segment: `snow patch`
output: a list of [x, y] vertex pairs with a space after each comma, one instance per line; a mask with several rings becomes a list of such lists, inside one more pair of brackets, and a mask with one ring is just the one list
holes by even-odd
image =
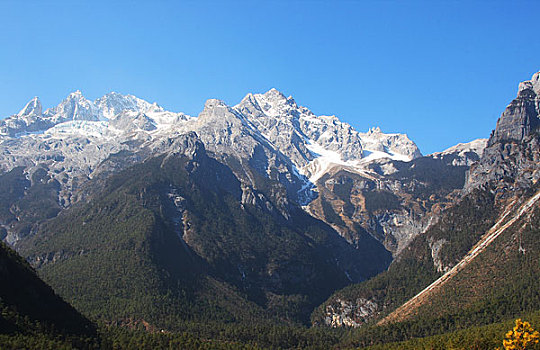
[[341, 166], [346, 167], [355, 172], [365, 175], [372, 172], [367, 169], [368, 164], [376, 160], [386, 158], [388, 159], [407, 162], [411, 160], [409, 156], [404, 155], [391, 152], [385, 152], [374, 150], [364, 149], [362, 154], [358, 159], [345, 161], [341, 157], [340, 153], [326, 149], [320, 145], [310, 140], [306, 140], [306, 146], [315, 158], [315, 159], [306, 166], [301, 169], [301, 173], [307, 176], [310, 182], [314, 183], [335, 166]]
[[44, 134], [52, 136], [61, 138], [70, 135], [74, 135], [76, 134], [88, 137], [93, 137], [100, 138], [106, 136], [111, 136], [111, 130], [108, 126], [108, 122], [98, 121], [75, 120], [58, 124], [51, 128], [45, 131]]
[[486, 148], [488, 139], [478, 139], [471, 141], [467, 143], [460, 143], [445, 150], [441, 152], [437, 152], [430, 155], [435, 158], [439, 158], [444, 155], [453, 154], [457, 154], [460, 156], [464, 156], [466, 152], [472, 152], [477, 154], [481, 157], [485, 148]]

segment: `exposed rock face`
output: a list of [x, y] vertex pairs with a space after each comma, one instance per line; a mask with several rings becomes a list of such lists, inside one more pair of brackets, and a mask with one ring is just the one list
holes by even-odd
[[[332, 224], [335, 229], [352, 244], [357, 244], [367, 233], [385, 244], [386, 248], [396, 253], [414, 235], [410, 232], [418, 232], [430, 221], [422, 219], [425, 210], [412, 210], [405, 208], [379, 208], [376, 214], [365, 208], [364, 193], [375, 193], [375, 197], [382, 191], [380, 197], [397, 194], [395, 202], [405, 201], [400, 193], [401, 188], [400, 179], [386, 179], [388, 174], [380, 173], [369, 167], [372, 162], [386, 163], [385, 159], [392, 159], [407, 162], [422, 156], [419, 149], [405, 134], [385, 134], [378, 128], [373, 128], [366, 133], [360, 133], [334, 116], [316, 116], [306, 108], [298, 106], [292, 97], [288, 98], [273, 88], [265, 94], [248, 94], [234, 109], [246, 117], [246, 123], [254, 126], [270, 144], [291, 160], [295, 167], [312, 182], [319, 196], [313, 201], [307, 201], [301, 204], [309, 204], [306, 208], [312, 215]], [[341, 191], [338, 196], [334, 191]]]
[[476, 188], [488, 186], [494, 187], [498, 192], [500, 196], [508, 195], [512, 192], [531, 187], [540, 177], [540, 142], [539, 138], [540, 118], [540, 72], [534, 74], [531, 80], [523, 82], [519, 85], [518, 96], [510, 103], [497, 122], [496, 128], [492, 133], [480, 162], [473, 166], [468, 174], [465, 190], [466, 194]]
[[[93, 172], [94, 177], [82, 185], [88, 189], [88, 201], [64, 210], [58, 217], [40, 226], [34, 234], [23, 238], [17, 245], [35, 266], [47, 266], [46, 270], [59, 268], [82, 258], [99, 260], [103, 249], [95, 247], [97, 242], [113, 246], [118, 243], [117, 234], [127, 234], [148, 225], [146, 233], [132, 236], [129, 241], [143, 238], [146, 243], [137, 244], [153, 249], [150, 259], [142, 258], [147, 263], [166, 261], [160, 268], [168, 277], [188, 274], [177, 270], [204, 270], [192, 272], [215, 276], [238, 289], [252, 301], [278, 315], [306, 321], [311, 310], [335, 290], [348, 284], [366, 279], [385, 269], [391, 260], [391, 255], [369, 235], [360, 250], [351, 246], [328, 225], [310, 216], [293, 204], [289, 205], [284, 183], [260, 176], [251, 183], [235, 175], [241, 168], [245, 177], [256, 177], [258, 173], [241, 159], [235, 159], [242, 167], [232, 168], [214, 158], [197, 135], [192, 131], [164, 141], [144, 160], [126, 167], [127, 163], [136, 156], [143, 158], [147, 144], [139, 151], [108, 158]], [[200, 116], [233, 123], [238, 122], [223, 105]], [[129, 256], [137, 254], [142, 250], [120, 244], [118, 250], [126, 249]], [[206, 288], [194, 283], [178, 283], [173, 286], [198, 285], [192, 288]], [[65, 294], [75, 299], [77, 294], [70, 288]], [[86, 269], [87, 277], [95, 276], [92, 269]], [[79, 210], [93, 214], [83, 216]], [[125, 169], [115, 173], [115, 168]], [[67, 239], [59, 238], [63, 233]]]
[[357, 327], [363, 324], [377, 311], [378, 307], [376, 303], [371, 300], [369, 300], [362, 298], [358, 298], [354, 303], [347, 300], [337, 299], [333, 305], [328, 305], [326, 312], [325, 324], [333, 328], [344, 327]]
[[[408, 288], [420, 288], [408, 297], [412, 297], [444, 273], [452, 269], [490, 228], [507, 227], [493, 224], [498, 220], [504, 221], [507, 206], [515, 211], [531, 193], [531, 189], [537, 189], [540, 172], [540, 137], [538, 115], [539, 72], [531, 80], [520, 84], [518, 96], [507, 108], [498, 121], [496, 127], [489, 140], [477, 140], [467, 144], [461, 144], [444, 151], [410, 162], [409, 175], [416, 180], [414, 166], [419, 162], [429, 159], [446, 163], [454, 168], [470, 169], [461, 185], [447, 192], [446, 200], [440, 200], [429, 208], [428, 203], [418, 192], [422, 187], [422, 181], [399, 182], [411, 186], [413, 197], [406, 197], [404, 190], [393, 192], [399, 200], [399, 207], [407, 207], [403, 199], [408, 198], [414, 205], [409, 207], [409, 213], [422, 206], [426, 217], [431, 217], [433, 221], [416, 232], [424, 232], [404, 248], [397, 247], [403, 251], [386, 272], [366, 283], [339, 291], [322, 306], [315, 318], [314, 323], [335, 327], [345, 325], [359, 326], [366, 321], [378, 317], [385, 308], [392, 310], [399, 306], [393, 299], [396, 295], [386, 297], [390, 290], [399, 290], [409, 283]], [[371, 165], [387, 176], [380, 187], [390, 191], [389, 179], [404, 173], [404, 169], [398, 167], [396, 163], [380, 162]], [[356, 312], [371, 303], [375, 306], [373, 310], [359, 317]], [[389, 216], [398, 214], [400, 208], [388, 211]], [[433, 179], [441, 180], [443, 172], [439, 172]], [[397, 228], [392, 228], [394, 236], [401, 231]], [[425, 283], [419, 287], [417, 282], [423, 279]], [[450, 174], [446, 179], [450, 180], [456, 176]], [[412, 266], [416, 268], [412, 271], [405, 271]], [[349, 217], [359, 220], [357, 215]], [[420, 266], [424, 271], [418, 272]]]
[[487, 145], [488, 139], [479, 139], [466, 143], [461, 143], [457, 145], [451, 147], [441, 152], [434, 153], [429, 156], [436, 159], [445, 159], [446, 162], [451, 162], [452, 165], [457, 166], [470, 166], [475, 163], [479, 161]]
[[444, 244], [448, 242], [447, 239], [443, 238], [437, 240], [433, 240], [430, 236], [428, 240], [432, 258], [435, 267], [438, 272], [445, 272], [449, 270], [450, 266], [445, 266], [441, 258], [441, 250], [444, 245]]
[[[316, 217], [328, 223], [356, 249], [377, 251], [374, 247], [361, 246], [375, 238], [396, 256], [416, 234], [433, 222], [432, 215], [445, 206], [455, 189], [461, 186], [466, 167], [451, 165], [448, 159], [422, 158], [418, 147], [404, 134], [385, 134], [375, 127], [366, 133], [360, 133], [334, 116], [317, 116], [273, 88], [265, 94], [248, 94], [238, 105], [231, 107], [219, 100], [209, 99], [197, 118], [180, 113], [174, 113], [130, 95], [111, 93], [94, 101], [86, 100], [79, 91], [71, 94], [56, 107], [43, 112], [38, 99], [34, 99], [18, 114], [4, 120], [2, 125], [16, 125], [0, 136], [0, 169], [6, 174], [17, 166], [23, 169], [18, 175], [23, 182], [38, 172], [47, 174], [47, 206], [56, 209], [45, 216], [32, 216], [30, 220], [19, 214], [20, 203], [33, 191], [26, 190], [6, 203], [7, 214], [0, 220], [3, 238], [12, 243], [34, 233], [40, 220], [47, 219], [80, 200], [89, 200], [89, 181], [96, 178], [104, 178], [159, 154], [182, 154], [192, 157], [203, 148], [211, 157], [228, 166], [241, 182], [240, 203], [266, 210], [289, 220], [299, 204]], [[433, 182], [435, 174], [446, 173], [453, 183]], [[283, 186], [269, 186], [269, 181]], [[426, 177], [426, 171], [434, 173]]]
[[140, 130], [147, 131], [152, 131], [157, 128], [153, 120], [151, 119], [143, 113], [135, 113], [128, 111], [124, 111], [112, 117], [109, 121], [109, 125], [117, 129], [123, 130], [127, 132], [131, 132]]
[[42, 106], [38, 97], [34, 97], [19, 113], [11, 117], [0, 120], [0, 135], [4, 135], [15, 136], [21, 133], [27, 133], [45, 129], [54, 125], [48, 121], [46, 121], [41, 118], [42, 114]]
[[[470, 166], [480, 160], [488, 139], [480, 139], [471, 142], [457, 145], [442, 152], [415, 159], [409, 162], [398, 161], [385, 158], [372, 161], [362, 169], [340, 165], [333, 166], [316, 182], [319, 195], [308, 207], [309, 212], [323, 220], [332, 224], [341, 235], [354, 244], [356, 239], [367, 233], [371, 235], [381, 242], [396, 256], [416, 236], [437, 220], [438, 216], [442, 210], [453, 203], [464, 185], [466, 172]], [[377, 135], [381, 132], [372, 129], [369, 133]]]
[[48, 109], [44, 114], [57, 122], [73, 120], [77, 120], [96, 121], [100, 119], [93, 103], [85, 98], [79, 90], [71, 94], [55, 108]]
[[110, 119], [119, 113], [127, 111], [136, 112], [151, 112], [155, 113], [164, 112], [163, 108], [155, 103], [151, 104], [148, 102], [131, 95], [123, 95], [115, 92], [111, 92], [102, 97], [97, 99], [94, 103], [95, 109], [99, 111], [101, 119]]
[[336, 166], [332, 168], [316, 182], [319, 195], [307, 208], [312, 215], [332, 224], [335, 229], [353, 245], [363, 234], [369, 234], [381, 242], [396, 256], [418, 234], [422, 232], [437, 219], [437, 215], [454, 200], [463, 186], [468, 166], [452, 164], [457, 159], [461, 159], [457, 154], [449, 153], [440, 158], [428, 157], [418, 158], [410, 162], [403, 162], [384, 159], [370, 163], [363, 172], [342, 166]]
[[[329, 223], [352, 244], [356, 245], [366, 235], [371, 235], [396, 254], [419, 232], [433, 221], [428, 212], [437, 212], [446, 204], [448, 195], [462, 184], [454, 184], [440, 191], [432, 180], [414, 175], [413, 167], [423, 172], [427, 164], [407, 163], [422, 156], [419, 149], [405, 134], [385, 134], [378, 128], [373, 128], [366, 133], [360, 133], [334, 116], [318, 116], [273, 88], [264, 94], [248, 94], [238, 105], [231, 107], [219, 100], [209, 99], [199, 116], [195, 118], [183, 114], [166, 111], [155, 103], [149, 103], [133, 96], [110, 93], [94, 101], [86, 100], [79, 91], [71, 94], [57, 106], [42, 113], [39, 101], [36, 97], [18, 114], [0, 121], [4, 136], [0, 135], [0, 169], [5, 172], [18, 166], [25, 166], [27, 176], [32, 176], [36, 164], [49, 173], [49, 177], [60, 184], [57, 195], [59, 205], [66, 207], [85, 197], [83, 183], [97, 176], [106, 176], [152, 156], [173, 151], [182, 135], [193, 133], [212, 156], [230, 167], [243, 184], [242, 203], [256, 204], [261, 207], [271, 207], [287, 218], [292, 203], [303, 205], [312, 214]], [[438, 168], [469, 166], [477, 149], [466, 151], [460, 148], [462, 155], [450, 150], [436, 163]], [[283, 184], [287, 192], [263, 193], [265, 184], [262, 177]], [[5, 226], [13, 233], [9, 238], [12, 243], [20, 237], [6, 221]], [[456, 168], [460, 172], [453, 177], [461, 180], [464, 168]], [[419, 188], [423, 188], [423, 195], [418, 197]], [[333, 190], [342, 191], [338, 196]]]
[[273, 89], [264, 94], [249, 94], [234, 108], [245, 116], [261, 133], [267, 139], [281, 152], [291, 159], [298, 169], [309, 171], [308, 165], [325, 153], [335, 157], [332, 162], [357, 164], [353, 162], [365, 158], [363, 151], [384, 153], [388, 157], [395, 155], [404, 160], [410, 160], [421, 156], [419, 149], [405, 134], [383, 134], [379, 128], [374, 128], [367, 133], [360, 133], [355, 130], [349, 124], [341, 122], [336, 116], [317, 116], [308, 109], [297, 105], [292, 97], [287, 98], [277, 90]]
[[464, 192], [468, 193], [477, 188], [481, 188], [488, 187], [496, 191], [501, 198], [511, 195], [515, 192], [528, 188], [537, 183], [540, 178], [540, 138], [536, 131], [525, 136], [521, 141], [502, 141], [494, 143], [485, 149], [484, 154], [480, 162], [472, 166], [468, 174]]
[[305, 145], [303, 133], [299, 127], [299, 117], [302, 112], [306, 113], [310, 112], [304, 108], [300, 110], [292, 98], [288, 99], [274, 88], [265, 94], [248, 94], [234, 109], [246, 116], [246, 118], [253, 126], [259, 130], [262, 135], [284, 154], [288, 156], [293, 162], [301, 167], [305, 165], [314, 158]]
[[540, 72], [534, 74], [531, 80], [520, 83], [519, 86], [517, 98], [510, 103], [497, 122], [497, 126], [489, 140], [489, 145], [499, 142], [506, 141], [520, 141], [540, 126]]
[[113, 92], [99, 98], [95, 101], [91, 101], [85, 98], [79, 90], [70, 94], [58, 105], [43, 112], [41, 103], [37, 97], [33, 99], [17, 114], [0, 120], [0, 137], [4, 136], [15, 137], [24, 136], [30, 133], [42, 133], [55, 126], [69, 121], [87, 121], [91, 122], [102, 121], [108, 121], [124, 111], [133, 116], [141, 113], [151, 115], [151, 119], [157, 121], [162, 125], [168, 125], [187, 120], [187, 116], [182, 113], [174, 113], [166, 111], [155, 103], [150, 103], [131, 95], [123, 95]]

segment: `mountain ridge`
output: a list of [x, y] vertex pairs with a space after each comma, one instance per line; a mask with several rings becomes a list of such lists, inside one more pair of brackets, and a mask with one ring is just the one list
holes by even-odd
[[[164, 152], [175, 143], [170, 140], [194, 131], [205, 145], [207, 150], [223, 161], [232, 157], [248, 163], [263, 176], [285, 184], [289, 199], [305, 206], [318, 196], [314, 182], [334, 166], [346, 166], [352, 171], [362, 173], [371, 172], [367, 165], [374, 160], [388, 158], [408, 161], [421, 155], [416, 145], [403, 134], [385, 134], [375, 128], [366, 133], [358, 133], [349, 124], [340, 122], [335, 116], [316, 116], [307, 109], [273, 88], [264, 94], [249, 94], [238, 104], [232, 107], [219, 100], [209, 99], [198, 117], [166, 111], [155, 103], [150, 103], [130, 95], [110, 93], [93, 101], [87, 100], [80, 91], [73, 92], [57, 106], [43, 111], [39, 99], [33, 98], [19, 114], [0, 120], [0, 171], [6, 172], [23, 165], [27, 178], [40, 167], [46, 170], [50, 180], [59, 183], [58, 200], [60, 206], [66, 208], [83, 196], [78, 195], [81, 184], [95, 176], [100, 164], [113, 155], [125, 152], [138, 153], [137, 158], [141, 160], [156, 152]], [[241, 164], [236, 174], [247, 182], [253, 182]], [[22, 235], [16, 232], [8, 236], [9, 243], [15, 243]], [[10, 223], [0, 222], [10, 232]]]
[[[444, 296], [468, 302], [462, 306], [472, 309], [463, 310], [481, 318], [477, 313], [484, 312], [492, 317], [498, 312], [497, 307], [511, 316], [519, 311], [498, 304], [505, 302], [501, 296], [505, 291], [502, 286], [509, 285], [504, 281], [505, 265], [500, 266], [502, 273], [491, 272], [498, 283], [486, 280], [483, 286], [475, 286], [459, 278], [460, 272], [481, 278], [482, 268], [488, 265], [487, 254], [493, 259], [499, 255], [502, 260], [509, 256], [507, 263], [518, 266], [531, 259], [519, 258], [526, 253], [520, 241], [527, 238], [531, 256], [535, 257], [538, 251], [534, 243], [534, 235], [538, 228], [533, 221], [538, 210], [538, 191], [540, 143], [538, 106], [540, 98], [534, 91], [532, 82], [528, 81], [520, 85], [517, 96], [503, 112], [489, 140], [482, 140], [482, 153], [480, 159], [471, 164], [458, 195], [450, 206], [442, 212], [438, 219], [413, 238], [401, 255], [396, 258], [387, 271], [366, 282], [348, 287], [332, 296], [313, 315], [313, 322], [335, 327], [345, 325], [357, 327], [369, 322], [400, 322], [435, 317], [432, 300], [437, 300], [437, 314], [442, 320], [456, 326], [452, 311], [443, 309]], [[520, 281], [512, 276], [511, 283], [529, 283], [526, 288], [534, 288], [534, 280]], [[473, 145], [458, 145], [452, 148], [459, 153], [471, 149]], [[525, 294], [516, 292], [517, 301], [525, 305], [527, 301], [519, 301]], [[444, 159], [449, 156], [442, 152], [431, 156]], [[505, 221], [508, 214], [518, 211], [516, 215]], [[480, 305], [489, 306], [489, 310], [476, 309]], [[430, 298], [423, 298], [422, 290], [430, 294]], [[532, 276], [538, 273], [537, 269], [529, 269]], [[478, 288], [488, 294], [474, 293]], [[539, 73], [534, 73], [533, 82], [538, 79]], [[536, 106], [533, 110], [522, 106]], [[536, 299], [532, 298], [531, 303], [535, 305]]]

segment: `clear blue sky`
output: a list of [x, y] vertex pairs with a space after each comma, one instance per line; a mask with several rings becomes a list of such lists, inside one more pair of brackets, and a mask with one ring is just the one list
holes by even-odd
[[218, 98], [235, 105], [247, 92], [262, 92], [275, 87], [318, 114], [335, 114], [361, 132], [372, 126], [380, 126], [384, 132], [403, 132], [413, 139], [425, 154], [441, 150], [457, 143], [488, 136], [505, 107], [515, 96], [519, 81], [529, 79], [540, 67], [540, 41], [538, 37], [540, 1], [439, 1], [414, 2], [404, 1], [194, 1], [0, 1], [0, 117], [17, 113], [32, 96], [39, 96], [46, 108], [57, 104], [72, 91], [80, 89], [87, 98], [94, 99], [110, 91], [130, 93], [173, 110], [198, 115], [207, 98]]

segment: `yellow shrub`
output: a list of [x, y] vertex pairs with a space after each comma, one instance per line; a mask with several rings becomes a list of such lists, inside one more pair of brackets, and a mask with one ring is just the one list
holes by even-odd
[[539, 342], [540, 334], [539, 332], [533, 329], [529, 322], [524, 322], [520, 319], [516, 319], [514, 329], [509, 331], [505, 334], [505, 338], [503, 341], [503, 345], [505, 350], [522, 350], [529, 349], [533, 345]]

